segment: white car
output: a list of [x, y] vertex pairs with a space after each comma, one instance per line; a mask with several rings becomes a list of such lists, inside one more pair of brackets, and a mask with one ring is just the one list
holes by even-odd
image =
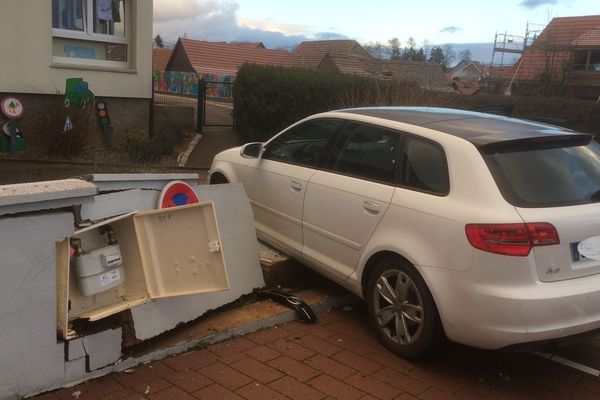
[[322, 113], [297, 122], [265, 143], [251, 143], [219, 153], [214, 159], [209, 176], [209, 183], [243, 182], [252, 204], [258, 237], [366, 299], [371, 322], [381, 341], [397, 354], [408, 358], [420, 356], [444, 335], [455, 342], [486, 349], [536, 345], [580, 338], [600, 328], [600, 147], [589, 135], [539, 123], [473, 112], [434, 108], [361, 108]]

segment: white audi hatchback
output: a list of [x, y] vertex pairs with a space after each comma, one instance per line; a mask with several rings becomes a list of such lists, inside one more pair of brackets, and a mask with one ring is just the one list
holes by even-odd
[[589, 135], [519, 119], [448, 109], [423, 108], [365, 108], [334, 111], [311, 116], [289, 127], [265, 143], [251, 143], [216, 155], [209, 176], [210, 183], [242, 182], [252, 204], [258, 237], [366, 299], [372, 326], [383, 343], [398, 354], [408, 358], [420, 356], [444, 335], [453, 341], [484, 349], [538, 345], [590, 335], [600, 328], [600, 146]]

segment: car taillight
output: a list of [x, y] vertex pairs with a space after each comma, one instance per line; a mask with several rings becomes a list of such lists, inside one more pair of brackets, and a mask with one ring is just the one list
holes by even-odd
[[529, 223], [527, 224], [468, 224], [465, 228], [466, 233], [469, 243], [474, 247], [481, 250], [498, 254], [517, 256], [528, 256], [533, 246], [542, 246], [560, 244], [558, 233], [555, 227], [548, 223]]

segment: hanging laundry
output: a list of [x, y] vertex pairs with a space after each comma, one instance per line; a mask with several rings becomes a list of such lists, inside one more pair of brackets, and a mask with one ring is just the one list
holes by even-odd
[[97, 16], [98, 20], [109, 21], [113, 21], [113, 4], [112, 0], [96, 0]]
[[121, 4], [122, 0], [112, 0], [112, 12], [113, 22], [121, 22]]

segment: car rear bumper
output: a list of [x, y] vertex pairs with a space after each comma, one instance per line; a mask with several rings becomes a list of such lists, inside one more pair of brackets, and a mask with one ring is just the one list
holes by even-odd
[[487, 349], [497, 349], [507, 347], [522, 347], [529, 343], [545, 343], [569, 339], [600, 329], [600, 275], [591, 276], [558, 282], [546, 283], [536, 281], [529, 276], [529, 282], [516, 284], [512, 282], [498, 282], [494, 273], [486, 279], [486, 271], [471, 270], [467, 272], [458, 272], [440, 268], [424, 268], [419, 268], [428, 284], [436, 302], [447, 337], [453, 341], [475, 347]]

